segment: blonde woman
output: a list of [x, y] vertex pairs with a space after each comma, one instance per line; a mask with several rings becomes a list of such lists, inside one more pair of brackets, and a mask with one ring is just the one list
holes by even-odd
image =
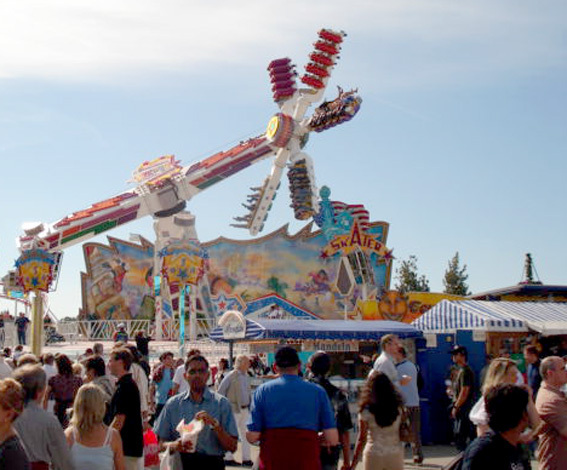
[[24, 406], [24, 391], [22, 387], [18, 382], [11, 378], [0, 380], [0, 468], [14, 470], [29, 470], [30, 464], [27, 455], [13, 427], [14, 420], [22, 413]]
[[69, 427], [65, 432], [68, 444], [71, 448], [71, 452], [76, 470], [124, 470], [125, 466], [121, 438], [118, 431], [103, 424], [103, 420], [106, 410], [106, 404], [104, 392], [97, 385], [89, 384], [80, 387], [75, 399], [73, 410], [73, 416]]
[[[477, 435], [481, 436], [490, 430], [488, 423], [488, 416], [485, 406], [485, 397], [490, 389], [499, 384], [509, 384], [514, 385], [517, 381], [517, 375], [519, 372], [516, 364], [512, 359], [500, 357], [492, 360], [488, 368], [482, 388], [482, 396], [477, 402], [472, 409], [469, 416], [472, 423], [476, 425]], [[530, 393], [528, 404], [528, 413], [531, 429], [536, 430], [531, 436], [526, 436], [525, 442], [531, 440], [537, 433], [538, 428], [540, 427], [541, 421], [537, 412], [532, 398]]]

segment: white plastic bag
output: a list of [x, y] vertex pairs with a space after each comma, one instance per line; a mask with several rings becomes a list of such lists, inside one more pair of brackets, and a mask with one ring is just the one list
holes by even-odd
[[197, 420], [193, 419], [190, 423], [186, 424], [184, 419], [179, 422], [175, 430], [180, 434], [182, 443], [186, 445], [189, 441], [192, 444], [189, 452], [195, 452], [196, 448], [197, 440], [200, 433], [204, 427], [204, 424], [202, 420]]
[[160, 470], [182, 470], [182, 466], [181, 457], [178, 452], [171, 452], [168, 448], [164, 453], [160, 455], [161, 459], [160, 466]]

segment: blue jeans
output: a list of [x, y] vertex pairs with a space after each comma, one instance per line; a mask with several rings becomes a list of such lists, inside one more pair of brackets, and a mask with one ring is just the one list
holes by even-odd
[[26, 345], [26, 331], [24, 330], [22, 331], [18, 330], [17, 333], [18, 339], [18, 343], [21, 345]]

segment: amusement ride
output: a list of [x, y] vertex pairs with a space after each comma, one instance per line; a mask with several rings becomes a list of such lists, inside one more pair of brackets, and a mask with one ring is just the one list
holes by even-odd
[[[345, 33], [322, 28], [319, 32], [304, 73], [299, 79], [303, 87], [298, 86], [298, 73], [290, 58], [274, 59], [268, 66], [274, 101], [280, 110], [269, 120], [265, 134], [245, 140], [227, 151], [223, 151], [184, 167], [172, 154], [142, 163], [133, 173], [134, 188], [75, 212], [53, 223], [27, 223], [22, 226], [24, 232], [19, 238], [18, 244], [21, 255], [16, 264], [16, 271], [3, 278], [10, 289], [19, 288], [25, 292], [34, 294], [32, 326], [32, 351], [37, 354], [41, 351], [43, 324], [42, 294], [53, 289], [63, 250], [114, 228], [149, 215], [153, 217], [156, 242], [154, 252], [154, 272], [162, 274], [160, 295], [156, 295], [155, 309], [156, 339], [161, 339], [162, 308], [160, 298], [166, 291], [187, 294], [192, 298], [190, 336], [195, 336], [195, 308], [189, 286], [199, 287], [206, 265], [206, 254], [200, 248], [195, 229], [194, 218], [186, 209], [187, 202], [200, 192], [256, 163], [273, 156], [271, 172], [260, 186], [254, 187], [243, 205], [248, 213], [236, 217], [233, 226], [246, 229], [254, 236], [261, 232], [280, 184], [283, 172], [287, 169], [292, 208], [298, 221], [315, 217], [319, 210], [318, 196], [312, 159], [304, 150], [311, 132], [321, 132], [351, 119], [358, 111], [362, 101], [356, 90], [344, 91], [340, 88], [336, 100], [323, 102], [308, 116], [308, 109], [323, 99], [332, 71], [338, 59]], [[183, 302], [179, 300], [180, 329], [183, 330]]]

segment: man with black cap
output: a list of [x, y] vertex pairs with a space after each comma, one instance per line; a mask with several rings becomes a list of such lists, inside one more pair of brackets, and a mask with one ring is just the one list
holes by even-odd
[[323, 387], [327, 393], [334, 411], [339, 435], [340, 445], [336, 447], [323, 447], [321, 450], [321, 470], [337, 470], [341, 449], [342, 447], [343, 461], [343, 466], [346, 467], [350, 462], [350, 439], [349, 432], [353, 427], [352, 421], [349, 409], [348, 400], [344, 393], [330, 382], [327, 377], [331, 367], [331, 358], [325, 351], [317, 351], [309, 358], [308, 367], [311, 372], [311, 377], [309, 381]]
[[296, 350], [285, 345], [276, 353], [275, 364], [280, 377], [260, 386], [254, 393], [248, 423], [247, 440], [252, 443], [260, 441], [260, 468], [267, 470], [309, 470], [320, 468], [320, 431], [326, 445], [330, 447], [337, 446], [339, 442], [334, 413], [326, 392], [322, 387], [305, 381], [299, 377], [300, 361]]
[[467, 363], [468, 356], [467, 349], [463, 346], [455, 345], [451, 351], [452, 361], [458, 367], [452, 384], [453, 388], [453, 400], [450, 415], [453, 420], [453, 430], [455, 442], [458, 451], [462, 451], [466, 448], [468, 440], [473, 441], [476, 436], [475, 428], [469, 418], [469, 414], [474, 403], [474, 373]]

